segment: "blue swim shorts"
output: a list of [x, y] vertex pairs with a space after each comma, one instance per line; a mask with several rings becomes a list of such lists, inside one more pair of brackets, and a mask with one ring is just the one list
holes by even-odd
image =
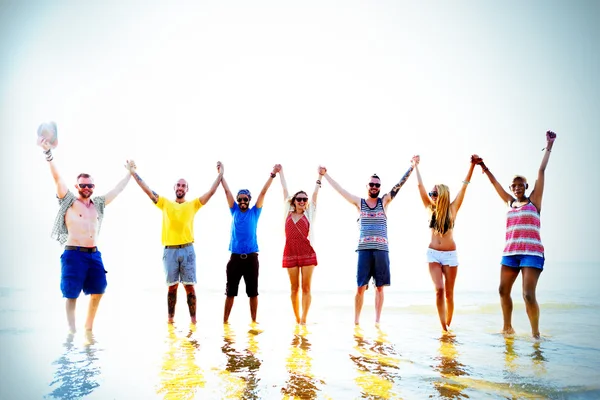
[[514, 255], [510, 256], [502, 256], [501, 264], [509, 267], [518, 268], [528, 267], [535, 268], [542, 270], [544, 265], [545, 258], [543, 257], [532, 255]]
[[82, 290], [86, 295], [93, 294], [103, 294], [107, 286], [106, 271], [104, 268], [100, 251], [88, 252], [73, 250], [65, 250], [61, 256], [61, 290], [64, 298], [74, 299], [78, 298]]
[[389, 255], [388, 251], [382, 250], [372, 250], [358, 250], [357, 287], [367, 286], [371, 277], [373, 277], [375, 282], [375, 287], [389, 286], [391, 282], [391, 278], [389, 262]]
[[196, 285], [196, 257], [193, 244], [180, 248], [165, 248], [163, 255], [163, 262], [166, 284], [170, 286], [180, 283], [180, 282], [185, 285]]

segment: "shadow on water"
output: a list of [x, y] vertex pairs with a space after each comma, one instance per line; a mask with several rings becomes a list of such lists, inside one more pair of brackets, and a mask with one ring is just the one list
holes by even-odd
[[194, 335], [196, 331], [196, 326], [191, 323], [189, 332], [178, 336], [174, 326], [168, 324], [167, 348], [163, 358], [162, 368], [160, 374], [160, 384], [157, 390], [157, 394], [162, 394], [164, 399], [190, 399], [194, 398], [198, 389], [204, 387], [206, 383], [202, 369], [196, 364], [196, 356], [200, 346]]
[[98, 354], [102, 349], [97, 348], [97, 343], [92, 332], [86, 332], [83, 347], [79, 347], [74, 344], [75, 335], [70, 333], [63, 345], [65, 349], [64, 353], [53, 363], [57, 368], [52, 381], [49, 386], [53, 390], [44, 398], [73, 399], [80, 399], [90, 394], [101, 385], [97, 380], [101, 372]]
[[258, 388], [258, 384], [260, 380], [257, 376], [262, 362], [255, 356], [259, 351], [257, 336], [262, 332], [253, 324], [247, 334], [247, 346], [241, 351], [235, 348], [238, 346], [236, 342], [235, 333], [229, 324], [224, 324], [222, 353], [226, 356], [226, 366], [222, 376], [224, 383], [222, 398], [241, 399], [257, 399], [261, 398]]
[[457, 349], [457, 345], [460, 345], [455, 336], [448, 334], [444, 334], [439, 339], [440, 345], [438, 349], [438, 354], [434, 359], [438, 363], [432, 367], [440, 373], [441, 379], [434, 381], [433, 385], [442, 398], [450, 399], [465, 398], [469, 398], [463, 392], [468, 386], [457, 382], [456, 378], [469, 375], [466, 366], [459, 361], [459, 357], [460, 353]]
[[312, 371], [312, 364], [313, 360], [310, 354], [311, 346], [309, 339], [309, 333], [306, 326], [296, 325], [293, 338], [290, 347], [290, 351], [286, 360], [286, 368], [289, 375], [285, 386], [281, 390], [284, 399], [292, 399], [296, 398], [305, 399], [312, 399], [316, 398], [320, 390], [318, 385], [325, 385], [324, 381], [314, 378]]
[[361, 328], [356, 326], [354, 333], [354, 338], [356, 345], [354, 348], [356, 354], [350, 354], [350, 358], [356, 366], [357, 374], [355, 381], [361, 391], [363, 398], [374, 399], [379, 399], [400, 398], [400, 393], [394, 387], [399, 387], [401, 378], [399, 372], [400, 357], [393, 344], [387, 340], [387, 335], [377, 326], [377, 336], [374, 340], [365, 338]]

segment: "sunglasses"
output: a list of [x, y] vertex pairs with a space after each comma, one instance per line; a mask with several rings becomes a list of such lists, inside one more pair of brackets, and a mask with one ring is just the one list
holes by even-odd
[[433, 191], [428, 193], [430, 197], [436, 197], [438, 196], [438, 192], [437, 191]]
[[249, 198], [247, 197], [241, 197], [237, 199], [237, 202], [242, 203], [247, 203], [249, 202]]
[[295, 200], [299, 202], [307, 202], [308, 200], [308, 198], [304, 197], [296, 197], [296, 199]]
[[95, 185], [91, 183], [87, 184], [83, 183], [84, 184], [78, 184], [78, 186], [82, 189], [89, 188], [91, 189], [95, 187]]
[[367, 185], [369, 185], [369, 187], [374, 188], [372, 187], [378, 188], [382, 185], [379, 183], [375, 183], [371, 182]]

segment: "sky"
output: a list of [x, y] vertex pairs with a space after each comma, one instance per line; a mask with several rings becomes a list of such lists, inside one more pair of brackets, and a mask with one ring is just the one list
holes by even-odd
[[[189, 180], [189, 199], [204, 194], [216, 177], [216, 161], [222, 161], [231, 190], [249, 188], [255, 199], [275, 163], [282, 163], [290, 191], [313, 190], [319, 164], [327, 167], [331, 177], [351, 193], [364, 197], [370, 174], [378, 173], [386, 192], [401, 179], [415, 153], [421, 156], [420, 170], [428, 190], [438, 183], [447, 183], [454, 197], [467, 173], [471, 153], [480, 155], [501, 183], [508, 186], [514, 174], [524, 174], [533, 184], [542, 158], [546, 129], [558, 133], [547, 170], [542, 213], [542, 239], [546, 247], [547, 279], [559, 282], [567, 275], [558, 266], [596, 261], [599, 217], [592, 205], [600, 194], [598, 182], [600, 133], [600, 3], [593, 1], [428, 1], [393, 1], [219, 2], [15, 1], [0, 1], [0, 83], [1, 181], [5, 189], [0, 205], [4, 230], [1, 248], [0, 286], [36, 285], [58, 291], [60, 246], [49, 237], [57, 207], [54, 184], [40, 148], [35, 145], [38, 124], [55, 120], [60, 142], [53, 155], [63, 178], [72, 188], [80, 171], [93, 174], [97, 194], [107, 193], [125, 174], [124, 161], [134, 158], [140, 175], [159, 195], [174, 198], [173, 184], [181, 177]], [[133, 181], [107, 209], [99, 241], [111, 283], [163, 285], [160, 236], [161, 214]], [[455, 234], [461, 265], [457, 288], [496, 290], [500, 256], [503, 248], [506, 207], [477, 168], [457, 219]], [[315, 247], [320, 261], [313, 287], [328, 290], [355, 288], [357, 211], [324, 181], [319, 197]], [[414, 173], [387, 210], [393, 280], [398, 290], [431, 287], [424, 256], [430, 236]], [[231, 219], [221, 187], [195, 219], [199, 286], [223, 285]], [[283, 248], [282, 191], [277, 178], [267, 194], [258, 230], [262, 287], [287, 290], [287, 278], [280, 265]]]

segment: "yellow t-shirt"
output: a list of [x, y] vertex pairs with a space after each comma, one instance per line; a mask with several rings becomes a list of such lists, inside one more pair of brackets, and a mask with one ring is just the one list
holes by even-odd
[[161, 196], [155, 205], [162, 210], [163, 217], [162, 232], [162, 243], [164, 246], [173, 245], [179, 245], [194, 242], [193, 222], [196, 212], [202, 207], [202, 203], [197, 198], [191, 201], [187, 201], [183, 203], [179, 203], [167, 199]]

